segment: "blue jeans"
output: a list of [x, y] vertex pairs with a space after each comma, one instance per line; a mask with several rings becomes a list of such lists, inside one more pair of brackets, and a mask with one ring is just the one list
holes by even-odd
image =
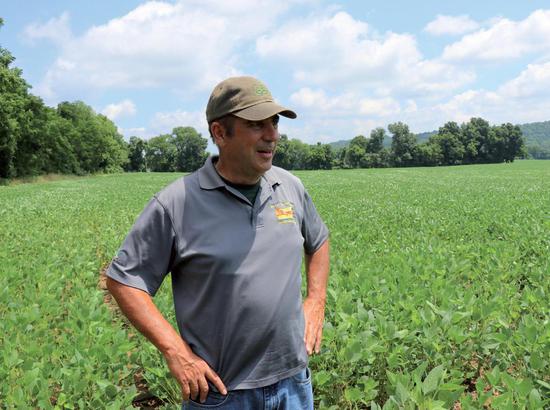
[[216, 392], [209, 391], [206, 401], [203, 403], [196, 402], [192, 400], [183, 403], [182, 410], [205, 409], [246, 410], [313, 410], [313, 396], [311, 380], [311, 375], [309, 369], [304, 369], [299, 373], [268, 386], [245, 390], [237, 390], [229, 391], [226, 396]]

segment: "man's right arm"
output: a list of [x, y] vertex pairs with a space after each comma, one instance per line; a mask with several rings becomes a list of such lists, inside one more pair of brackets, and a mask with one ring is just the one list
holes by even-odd
[[219, 377], [203, 359], [193, 353], [190, 347], [164, 317], [153, 302], [149, 294], [141, 290], [120, 283], [108, 277], [107, 282], [107, 288], [117, 302], [121, 310], [133, 325], [162, 352], [167, 362], [169, 369], [181, 386], [183, 398], [186, 402], [189, 398], [196, 400], [199, 395], [201, 403], [205, 401], [208, 393], [208, 386], [207, 379], [211, 381], [222, 394], [227, 394], [227, 390]]

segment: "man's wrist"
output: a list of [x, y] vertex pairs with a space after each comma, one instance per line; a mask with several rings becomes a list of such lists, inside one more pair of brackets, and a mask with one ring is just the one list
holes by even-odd
[[173, 357], [177, 355], [187, 357], [191, 355], [192, 351], [188, 345], [180, 339], [180, 340], [173, 342], [175, 343], [170, 343], [163, 346], [159, 347], [159, 349], [163, 355], [167, 358], [169, 357]]
[[325, 293], [319, 292], [312, 293], [314, 292], [307, 294], [306, 299], [317, 302], [318, 303], [326, 304], [326, 291]]

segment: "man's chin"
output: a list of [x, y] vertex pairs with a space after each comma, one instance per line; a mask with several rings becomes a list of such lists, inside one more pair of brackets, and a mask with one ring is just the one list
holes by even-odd
[[263, 174], [271, 169], [272, 165], [272, 161], [263, 161], [259, 168], [260, 169], [262, 174]]

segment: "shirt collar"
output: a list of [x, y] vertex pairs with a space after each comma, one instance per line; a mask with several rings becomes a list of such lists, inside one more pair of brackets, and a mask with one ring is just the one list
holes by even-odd
[[214, 166], [214, 162], [218, 160], [218, 156], [209, 156], [206, 161], [204, 165], [199, 169], [198, 174], [199, 184], [202, 189], [210, 190], [225, 186], [225, 184], [217, 172]]
[[[218, 155], [208, 157], [204, 165], [198, 171], [199, 186], [203, 189], [210, 190], [226, 186], [226, 185], [219, 175], [214, 166], [214, 164], [218, 159]], [[281, 183], [280, 179], [272, 169], [269, 169], [262, 177], [262, 182], [264, 180], [272, 187]]]

